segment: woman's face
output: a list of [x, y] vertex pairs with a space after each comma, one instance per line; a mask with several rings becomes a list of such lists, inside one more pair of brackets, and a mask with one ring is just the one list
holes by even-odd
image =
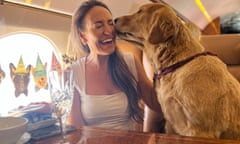
[[113, 18], [110, 12], [106, 9], [100, 6], [95, 6], [89, 10], [84, 19], [85, 30], [80, 30], [80, 36], [81, 40], [83, 43], [88, 45], [90, 49], [90, 53], [94, 53], [98, 55], [108, 55], [115, 51], [115, 34], [113, 22]]

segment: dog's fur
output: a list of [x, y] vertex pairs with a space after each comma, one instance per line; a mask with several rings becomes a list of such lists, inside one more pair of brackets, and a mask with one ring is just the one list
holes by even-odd
[[[228, 71], [226, 66], [217, 56], [199, 56], [198, 57], [172, 72], [165, 75], [155, 81], [155, 87], [166, 121], [166, 126], [165, 128], [167, 133], [176, 133], [180, 135], [230, 139], [240, 139], [240, 84]], [[142, 49], [153, 64], [156, 73], [157, 72], [169, 66], [189, 57], [204, 51], [204, 49], [196, 38], [194, 38], [189, 30], [183, 22], [170, 7], [160, 3], [142, 5], [138, 12], [134, 14], [120, 17], [115, 20], [115, 26], [119, 37], [133, 43]]]

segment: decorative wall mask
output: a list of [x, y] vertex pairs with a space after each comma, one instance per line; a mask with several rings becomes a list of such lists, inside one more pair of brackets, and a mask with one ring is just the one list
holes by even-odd
[[31, 65], [28, 65], [26, 69], [25, 67], [22, 59], [22, 57], [20, 57], [17, 69], [12, 62], [11, 64], [10, 62], [9, 66], [10, 70], [10, 75], [14, 85], [15, 89], [15, 96], [17, 97], [22, 93], [26, 95], [27, 97], [28, 93], [28, 86], [30, 78], [30, 75]]
[[35, 91], [37, 91], [42, 88], [48, 89], [46, 88], [48, 88], [47, 77], [46, 66], [47, 68], [47, 63], [46, 63], [43, 65], [41, 60], [39, 56], [39, 54], [37, 58], [36, 66], [34, 69], [32, 66], [31, 71], [34, 79], [35, 85]]
[[54, 53], [52, 51], [52, 59], [51, 70], [53, 70], [61, 72], [61, 66]]

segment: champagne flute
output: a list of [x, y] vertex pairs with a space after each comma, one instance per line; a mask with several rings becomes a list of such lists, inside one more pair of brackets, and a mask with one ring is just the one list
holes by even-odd
[[65, 132], [66, 121], [70, 113], [72, 105], [73, 95], [74, 91], [73, 78], [73, 71], [69, 69], [62, 71], [53, 70], [49, 71], [48, 75], [49, 81], [50, 94], [52, 101], [53, 108], [53, 112], [58, 120], [59, 120], [60, 131], [63, 137], [63, 143], [66, 143], [66, 140], [64, 136]]

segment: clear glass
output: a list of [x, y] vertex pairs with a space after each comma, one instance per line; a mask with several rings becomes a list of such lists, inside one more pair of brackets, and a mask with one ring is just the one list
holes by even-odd
[[62, 143], [67, 143], [65, 137], [64, 138], [65, 131], [66, 121], [70, 113], [72, 105], [74, 91], [73, 78], [73, 71], [69, 69], [68, 70], [60, 71], [49, 71], [48, 75], [49, 81], [50, 94], [52, 101], [53, 109], [53, 113], [57, 118], [59, 121], [60, 130], [63, 137], [64, 142]]

